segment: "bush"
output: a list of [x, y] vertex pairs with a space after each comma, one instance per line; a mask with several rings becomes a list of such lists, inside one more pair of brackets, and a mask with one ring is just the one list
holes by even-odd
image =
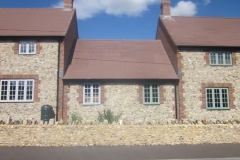
[[116, 115], [114, 115], [114, 112], [109, 109], [106, 110], [104, 109], [103, 113], [102, 113], [98, 111], [98, 120], [100, 123], [104, 121], [105, 120], [107, 120], [109, 124], [112, 124], [114, 122], [118, 122], [122, 115], [122, 113], [120, 113]]
[[71, 121], [74, 123], [79, 122], [77, 123], [82, 123], [82, 117], [78, 114], [75, 112], [74, 111], [71, 115]]

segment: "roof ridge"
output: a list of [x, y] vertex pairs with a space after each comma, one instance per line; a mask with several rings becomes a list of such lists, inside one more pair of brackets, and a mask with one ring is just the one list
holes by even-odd
[[162, 41], [158, 39], [156, 40], [146, 40], [132, 39], [77, 39], [77, 41], [137, 41], [135, 42], [139, 41], [138, 42], [142, 41], [147, 42], [154, 42], [157, 41], [155, 42]]
[[[203, 16], [171, 16], [172, 18], [176, 17], [185, 18], [201, 18], [214, 19], [212, 18], [217, 19], [240, 19], [240, 17], [209, 17], [205, 16], [207, 17]], [[162, 17], [161, 15], [160, 17]]]

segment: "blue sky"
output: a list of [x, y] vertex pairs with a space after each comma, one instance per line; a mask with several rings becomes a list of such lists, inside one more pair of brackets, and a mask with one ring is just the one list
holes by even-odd
[[[74, 0], [74, 7], [77, 8], [78, 19], [79, 37], [81, 39], [129, 39], [154, 40], [156, 32], [158, 17], [161, 13], [160, 8], [160, 0]], [[233, 17], [240, 18], [240, 13], [239, 8], [240, 4], [240, 0], [171, 0], [172, 14], [186, 16], [223, 17]], [[0, 0], [0, 8], [40, 8], [61, 7], [64, 0]]]

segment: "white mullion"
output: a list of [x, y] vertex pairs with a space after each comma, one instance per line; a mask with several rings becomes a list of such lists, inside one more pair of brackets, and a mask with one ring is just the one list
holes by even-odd
[[34, 88], [35, 90], [34, 86], [35, 82], [34, 80], [30, 80], [32, 81], [32, 99], [31, 99], [33, 102], [34, 98]]
[[24, 80], [24, 93], [23, 98], [24, 96], [24, 101], [26, 101], [26, 97], [27, 87], [27, 83], [26, 82], [28, 81]]
[[19, 80], [16, 80], [16, 84], [15, 97], [16, 97], [15, 100], [16, 101], [20, 100], [18, 98], [18, 92]]
[[211, 90], [212, 90], [212, 98], [213, 108], [215, 109], [216, 108], [215, 103], [215, 95], [213, 87]]
[[223, 65], [226, 65], [226, 53], [225, 52], [221, 53], [223, 54]]
[[29, 54], [29, 42], [26, 42], [26, 54]]
[[150, 103], [154, 103], [153, 102], [152, 89], [152, 84], [150, 84]]
[[218, 56], [218, 52], [215, 53], [216, 65], [219, 65]]
[[7, 86], [7, 101], [11, 101], [9, 100], [10, 94], [10, 85], [11, 81], [9, 79]]
[[219, 92], [220, 96], [220, 109], [223, 109], [223, 105], [222, 102], [223, 104], [222, 99], [223, 99], [222, 94], [222, 89], [217, 89], [221, 92]]
[[90, 87], [90, 103], [93, 104], [93, 84], [91, 84]]

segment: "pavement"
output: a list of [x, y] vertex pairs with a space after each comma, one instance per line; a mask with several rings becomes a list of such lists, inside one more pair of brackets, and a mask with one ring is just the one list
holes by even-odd
[[103, 146], [85, 147], [0, 147], [0, 160], [240, 160], [240, 144], [231, 144], [211, 145], [207, 144], [205, 145], [180, 145], [146, 146], [119, 146], [113, 147], [111, 146], [107, 147]]

